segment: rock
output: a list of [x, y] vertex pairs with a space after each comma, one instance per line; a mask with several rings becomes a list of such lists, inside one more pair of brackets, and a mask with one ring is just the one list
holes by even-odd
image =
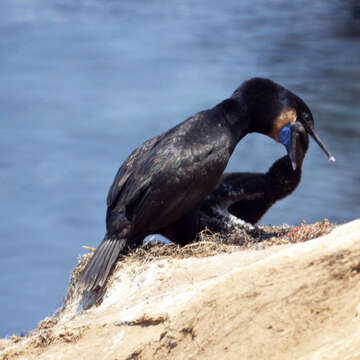
[[360, 340], [360, 219], [335, 228], [330, 234], [306, 242], [285, 246], [275, 246], [260, 250], [243, 250], [206, 257], [166, 258], [150, 262], [132, 263], [118, 267], [111, 281], [102, 303], [98, 306], [77, 314], [67, 308], [56, 322], [46, 321], [47, 326], [36, 329], [27, 337], [0, 341], [0, 359], [9, 359], [171, 359], [332, 359], [359, 358]]

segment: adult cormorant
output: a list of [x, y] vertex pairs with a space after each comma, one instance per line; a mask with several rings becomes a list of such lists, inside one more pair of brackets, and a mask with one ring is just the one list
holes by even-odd
[[77, 286], [86, 291], [92, 291], [103, 286], [120, 253], [124, 252], [127, 248], [141, 245], [144, 238], [175, 222], [186, 214], [210, 194], [218, 183], [232, 153], [238, 142], [247, 134], [253, 132], [261, 133], [283, 143], [286, 147], [294, 167], [296, 167], [291, 137], [281, 135], [285, 128], [290, 129], [292, 123], [299, 120], [331, 159], [329, 154], [314, 131], [314, 124], [311, 112], [302, 99], [280, 85], [268, 79], [254, 78], [243, 83], [230, 97], [210, 109], [198, 113], [160, 135], [150, 139], [133, 151], [118, 170], [107, 198], [106, 235], [82, 273]]
[[308, 135], [300, 122], [295, 122], [294, 126], [295, 136], [295, 161], [297, 165], [295, 172], [288, 155], [277, 160], [266, 173], [245, 173], [239, 172], [225, 173], [222, 177], [218, 186], [196, 207], [176, 222], [160, 230], [159, 233], [176, 243], [182, 245], [188, 244], [195, 239], [197, 234], [206, 228], [214, 232], [228, 233], [232, 231], [245, 228], [252, 231], [252, 225], [259, 221], [262, 217], [275, 202], [291, 194], [297, 187], [301, 179], [302, 164], [309, 145]]

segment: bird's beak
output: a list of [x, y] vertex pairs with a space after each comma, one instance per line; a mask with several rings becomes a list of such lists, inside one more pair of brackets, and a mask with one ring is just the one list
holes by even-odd
[[300, 165], [301, 164], [296, 164], [296, 128], [295, 123], [290, 123], [290, 140], [285, 146], [288, 153], [289, 159], [290, 159], [293, 170], [295, 171], [298, 165]]
[[284, 145], [287, 151], [293, 170], [295, 171], [297, 167], [302, 165], [296, 163], [296, 135], [297, 127], [298, 125], [302, 126], [300, 122], [297, 123], [294, 121], [285, 126], [280, 129], [277, 136], [280, 143]]
[[312, 136], [319, 146], [324, 152], [327, 156], [328, 157], [328, 161], [333, 162], [335, 162], [336, 161], [334, 157], [330, 154], [326, 148], [318, 135], [315, 130], [313, 124], [309, 124], [305, 123], [306, 124], [303, 124], [307, 133], [311, 136]]

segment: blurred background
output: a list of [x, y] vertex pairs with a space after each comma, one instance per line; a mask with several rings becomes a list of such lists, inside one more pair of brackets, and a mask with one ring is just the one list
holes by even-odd
[[[314, 222], [326, 218], [340, 224], [358, 217], [360, 212], [360, 121], [360, 6], [358, 1], [305, 0], [297, 2], [282, 0], [206, 1], [50, 0], [1, 0], [0, 5], [0, 227], [0, 336], [24, 332], [36, 326], [37, 322], [60, 306], [68, 284], [69, 275], [85, 245], [96, 247], [104, 235], [105, 201], [108, 189], [118, 168], [129, 153], [147, 139], [164, 131], [195, 113], [213, 106], [230, 95], [243, 80], [256, 76], [268, 77], [282, 84], [303, 98], [314, 114], [316, 129], [337, 162], [331, 165], [313, 140], [304, 163], [302, 182], [294, 194], [275, 205], [260, 222], [267, 224]], [[264, 171], [278, 158], [285, 155], [285, 149], [263, 135], [249, 135], [239, 144], [228, 166], [229, 171]]]

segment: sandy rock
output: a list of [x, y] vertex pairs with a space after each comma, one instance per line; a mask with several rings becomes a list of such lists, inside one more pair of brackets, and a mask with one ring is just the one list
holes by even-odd
[[261, 250], [244, 250], [201, 258], [165, 259], [118, 269], [115, 273], [103, 301], [99, 306], [77, 313], [75, 307], [68, 307], [59, 319], [46, 320], [26, 338], [5, 339], [0, 341], [0, 359], [124, 359], [128, 360], [145, 359], [360, 359], [360, 219], [336, 228], [328, 235], [309, 241], [288, 246], [276, 246]]

